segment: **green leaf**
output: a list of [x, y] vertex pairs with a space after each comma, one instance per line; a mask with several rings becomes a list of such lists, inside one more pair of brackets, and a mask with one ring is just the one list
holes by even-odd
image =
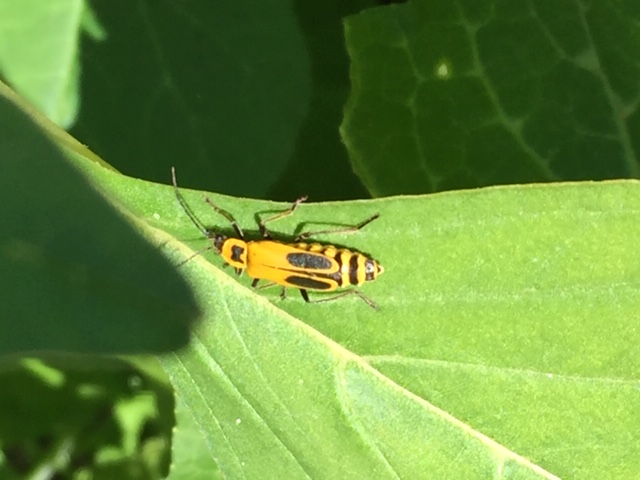
[[634, 105], [639, 92], [640, 66], [636, 56], [628, 54], [640, 50], [640, 13], [632, 2], [595, 2], [588, 5], [568, 1], [544, 2], [413, 0], [405, 4], [368, 10], [345, 20], [345, 36], [351, 60], [352, 94], [341, 130], [356, 171], [373, 194], [418, 193], [499, 184], [560, 180], [599, 179], [639, 176], [640, 116]]
[[63, 351], [101, 353], [132, 353], [157, 352], [178, 348], [187, 342], [191, 326], [198, 312], [191, 293], [178, 273], [139, 232], [158, 241], [158, 237], [138, 223], [136, 232], [132, 225], [133, 219], [126, 220], [95, 191], [37, 126], [5, 96], [0, 97], [0, 162], [3, 166], [0, 178], [0, 203], [3, 207], [3, 220], [0, 224], [0, 300], [4, 320], [0, 329], [0, 352]]
[[176, 397], [176, 426], [173, 437], [172, 466], [170, 474], [167, 478], [171, 480], [201, 480], [224, 479], [208, 447], [199, 424], [181, 399]]
[[74, 121], [78, 107], [78, 83], [79, 71], [77, 55], [80, 29], [85, 7], [85, 0], [22, 0], [18, 2], [11, 0], [0, 0], [0, 72], [11, 85], [50, 119], [63, 126], [68, 126]]
[[[381, 218], [358, 233], [324, 236], [319, 239], [368, 252], [386, 266], [384, 275], [361, 290], [381, 306], [376, 312], [356, 297], [310, 306], [291, 291], [287, 300], [279, 300], [279, 289], [249, 290], [250, 279], [219, 270], [221, 259], [211, 252], [193, 258], [180, 268], [194, 288], [206, 316], [189, 349], [161, 360], [183, 401], [195, 419], [224, 476], [258, 477], [266, 470], [290, 478], [308, 476], [421, 477], [426, 471], [434, 478], [485, 478], [498, 472], [507, 477], [551, 477], [540, 469], [567, 478], [633, 478], [640, 473], [632, 432], [640, 428], [638, 406], [640, 292], [640, 261], [634, 239], [640, 234], [640, 183], [634, 181], [522, 186], [456, 192], [425, 197], [399, 197], [373, 201], [302, 205], [295, 214], [275, 223], [274, 230], [288, 240], [291, 232], [331, 224], [352, 224], [378, 211]], [[125, 178], [88, 164], [84, 170], [97, 183], [107, 185], [120, 203], [142, 209], [141, 216], [191, 247], [179, 257], [184, 258], [208, 245], [178, 205], [171, 187], [146, 184]], [[286, 209], [286, 205], [209, 195], [215, 203], [232, 212], [251, 239], [256, 218]], [[187, 201], [204, 223], [224, 228], [226, 224], [205, 202], [203, 193], [182, 190]], [[133, 194], [133, 185], [150, 195], [143, 205]], [[185, 248], [171, 240], [164, 249], [169, 253]]]

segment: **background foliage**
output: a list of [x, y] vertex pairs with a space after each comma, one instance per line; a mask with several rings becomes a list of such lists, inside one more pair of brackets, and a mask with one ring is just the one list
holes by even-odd
[[[1, 366], [0, 477], [59, 478], [257, 477], [400, 478], [635, 478], [640, 472], [637, 452], [640, 284], [637, 246], [640, 186], [634, 181], [529, 185], [463, 191], [478, 186], [637, 177], [640, 134], [638, 115], [640, 12], [633, 1], [418, 1], [382, 6], [366, 1], [84, 2], [80, 0], [0, 0], [0, 76], [35, 108], [4, 88], [0, 89], [0, 200], [5, 212], [0, 233]], [[281, 303], [276, 290], [248, 291], [249, 279], [230, 277], [214, 254], [194, 258], [179, 269], [171, 268], [206, 244], [182, 213], [168, 184], [171, 165], [177, 166], [180, 185], [231, 195], [289, 201], [303, 193], [315, 200], [339, 200], [453, 190], [444, 194], [308, 205], [275, 227], [280, 237], [321, 224], [349, 224], [380, 211], [382, 217], [357, 235], [333, 235], [320, 239], [368, 252], [386, 267], [385, 275], [363, 290], [382, 307], [376, 313], [357, 299], [307, 306], [293, 292]], [[212, 195], [251, 233], [256, 217], [285, 208], [283, 204]], [[204, 221], [219, 224], [198, 193], [184, 190], [190, 204]], [[170, 351], [152, 359], [138, 355]]]

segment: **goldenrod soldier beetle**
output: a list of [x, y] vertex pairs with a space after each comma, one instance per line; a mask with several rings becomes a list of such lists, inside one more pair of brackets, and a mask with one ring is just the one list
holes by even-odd
[[316, 303], [331, 301], [350, 295], [357, 295], [371, 307], [377, 309], [376, 304], [354, 287], [330, 297], [310, 300], [308, 291], [329, 292], [350, 286], [358, 286], [368, 281], [373, 281], [384, 271], [382, 266], [375, 260], [361, 253], [334, 246], [315, 243], [306, 243], [301, 241], [315, 235], [358, 231], [379, 217], [378, 213], [356, 225], [299, 234], [292, 244], [273, 240], [265, 224], [291, 215], [307, 197], [300, 197], [286, 210], [259, 222], [258, 226], [263, 239], [252, 241], [246, 241], [242, 230], [233, 216], [213, 203], [207, 196], [205, 200], [213, 209], [230, 223], [238, 238], [230, 237], [212, 228], [206, 227], [195, 215], [182, 196], [177, 185], [175, 170], [172, 166], [172, 180], [176, 196], [181, 206], [194, 225], [212, 242], [206, 250], [215, 249], [229, 266], [234, 268], [239, 276], [244, 270], [253, 279], [252, 287], [257, 287], [260, 280], [265, 280], [269, 282], [264, 288], [276, 284], [283, 287], [282, 298], [285, 298], [286, 287], [298, 288], [305, 302]]

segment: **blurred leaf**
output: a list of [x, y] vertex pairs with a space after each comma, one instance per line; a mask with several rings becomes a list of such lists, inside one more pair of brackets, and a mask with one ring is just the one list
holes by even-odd
[[122, 1], [95, 2], [95, 13], [107, 33], [105, 42], [84, 41], [82, 45], [83, 80], [83, 108], [73, 134], [119, 168], [136, 177], [161, 180], [176, 159], [185, 159], [185, 181], [229, 193], [264, 195], [286, 168], [295, 146], [296, 135], [307, 112], [309, 101], [309, 63], [300, 31], [288, 0], [277, 2], [248, 1], [132, 2]]
[[82, 41], [83, 107], [73, 134], [105, 158], [119, 170], [136, 177], [162, 182], [170, 166], [179, 163], [183, 184], [235, 195], [288, 200], [307, 193], [316, 199], [364, 197], [368, 195], [352, 170], [337, 130], [349, 89], [347, 60], [341, 18], [377, 1], [371, 0], [307, 2], [299, 0], [283, 0], [267, 3], [257, 0], [234, 1], [146, 2], [111, 1], [94, 3], [96, 15], [107, 33], [105, 42]]
[[640, 122], [636, 101], [640, 87], [640, 62], [634, 53], [640, 50], [640, 11], [634, 2], [544, 2], [413, 0], [405, 4], [372, 9], [348, 18], [345, 25], [347, 46], [352, 61], [351, 74], [353, 90], [341, 130], [356, 171], [374, 195], [427, 192], [498, 184], [575, 179], [600, 179], [639, 176]]
[[0, 0], [0, 73], [11, 85], [50, 119], [63, 127], [68, 127], [75, 119], [79, 101], [78, 84], [79, 71], [77, 54], [78, 50], [78, 39], [85, 8], [85, 0], [49, 0], [45, 2], [38, 0]]
[[[173, 405], [169, 405], [168, 415], [148, 406], [163, 401], [167, 396], [167, 389], [120, 359], [66, 355], [51, 355], [45, 360], [31, 358], [14, 361], [11, 369], [5, 368], [0, 379], [4, 386], [0, 399], [0, 447], [4, 455], [0, 470], [5, 478], [35, 478], [57, 476], [67, 478], [89, 473], [93, 478], [116, 478], [104, 473], [118, 471], [123, 472], [122, 478], [159, 478], [168, 471], [168, 452], [167, 445], [172, 425], [165, 423], [161, 415], [172, 418]], [[4, 357], [3, 366], [8, 367], [10, 362]]]
[[54, 144], [6, 97], [0, 96], [0, 162], [3, 166], [0, 178], [0, 204], [4, 206], [0, 237], [0, 298], [5, 320], [0, 328], [0, 351], [6, 353], [44, 350], [101, 353], [157, 352], [180, 347], [187, 342], [190, 326], [198, 312], [187, 286], [171, 265], [118, 214], [105, 201], [68, 162]]
[[[400, 197], [374, 201], [302, 205], [296, 214], [276, 223], [276, 234], [315, 227], [322, 223], [349, 224], [380, 211], [380, 219], [357, 234], [336, 234], [319, 239], [372, 253], [386, 268], [385, 275], [361, 289], [381, 306], [378, 313], [356, 298], [319, 305], [306, 305], [293, 291], [285, 301], [278, 300], [279, 289], [246, 290], [251, 279], [224, 273], [199, 255], [180, 267], [193, 285], [206, 317], [188, 350], [161, 360], [225, 476], [259, 477], [265, 470], [290, 478], [305, 476], [419, 477], [428, 471], [433, 478], [486, 478], [498, 471], [508, 478], [546, 475], [523, 458], [563, 478], [635, 478], [640, 472], [633, 432], [640, 428], [638, 376], [639, 372], [640, 266], [635, 239], [640, 233], [640, 184], [634, 180], [604, 183], [540, 185], [466, 191], [423, 197]], [[142, 216], [198, 251], [208, 243], [185, 217], [170, 187], [139, 183], [87, 163], [84, 171], [126, 205], [136, 205], [142, 188], [149, 195]], [[256, 213], [262, 216], [287, 207], [270, 203], [212, 196], [215, 202], [232, 212], [250, 236]], [[183, 191], [188, 202], [205, 223], [225, 227], [199, 193]], [[221, 266], [221, 260], [211, 251], [204, 256]], [[184, 248], [171, 241], [167, 253]]]
[[310, 62], [311, 88], [309, 106], [304, 121], [296, 135], [295, 150], [284, 173], [270, 191], [266, 198], [286, 201], [306, 195], [315, 201], [334, 199], [345, 199], [366, 198], [371, 197], [354, 173], [345, 148], [339, 134], [338, 126], [342, 120], [345, 105], [350, 89], [348, 60], [344, 44], [343, 17], [377, 4], [377, 0], [324, 0], [320, 2], [310, 2], [306, 0], [293, 0], [293, 7], [304, 38], [305, 46]]

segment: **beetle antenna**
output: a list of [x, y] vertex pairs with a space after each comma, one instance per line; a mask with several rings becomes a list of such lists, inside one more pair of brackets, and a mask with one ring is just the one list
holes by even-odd
[[202, 232], [205, 237], [210, 238], [211, 231], [200, 221], [186, 202], [179, 190], [176, 178], [175, 167], [171, 167], [172, 178], [172, 182], [174, 187], [175, 194], [178, 201], [187, 215], [195, 226]]
[[195, 257], [200, 255], [212, 249], [213, 249], [213, 245], [208, 245], [210, 246], [201, 249], [193, 253], [187, 258], [182, 261], [176, 265], [176, 267], [180, 267], [185, 264], [191, 260]]

